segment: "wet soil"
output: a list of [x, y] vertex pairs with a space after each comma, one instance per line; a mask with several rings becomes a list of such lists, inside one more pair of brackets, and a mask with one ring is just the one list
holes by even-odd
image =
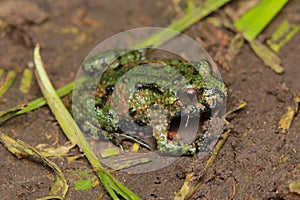
[[[208, 170], [207, 174], [200, 180], [202, 184], [191, 199], [300, 199], [300, 195], [289, 193], [288, 184], [300, 180], [300, 130], [299, 115], [296, 116], [288, 133], [284, 134], [278, 132], [277, 123], [292, 101], [293, 93], [300, 91], [299, 79], [300, 75], [300, 37], [299, 33], [279, 51], [285, 73], [278, 75], [264, 65], [246, 43], [238, 55], [227, 63], [223, 63], [227, 46], [235, 34], [221, 27], [215, 27], [208, 19], [191, 26], [185, 33], [200, 42], [220, 66], [219, 70], [228, 88], [227, 111], [244, 101], [248, 103], [247, 107], [236, 113], [229, 120], [232, 131], [212, 166]], [[10, 0], [16, 3], [12, 7], [8, 1], [0, 0], [0, 66], [7, 70], [16, 69], [18, 73], [17, 79], [13, 86], [0, 100], [0, 111], [21, 103], [28, 102], [42, 95], [35, 79], [28, 94], [22, 94], [18, 89], [23, 70], [32, 64], [32, 53], [34, 44], [38, 42], [42, 45], [42, 54], [47, 71], [56, 88], [61, 87], [74, 80], [77, 71], [81, 63], [90, 50], [101, 41], [119, 32], [133, 28], [151, 26], [165, 27], [175, 18], [179, 17], [171, 2], [163, 1], [110, 1], [83, 0], [65, 1], [38, 0], [30, 1]], [[25, 159], [18, 160], [0, 144], [0, 198], [4, 200], [15, 199], [33, 199], [47, 195], [55, 177], [49, 169], [40, 163]], [[172, 199], [183, 183], [187, 172], [201, 169], [205, 160], [196, 162], [200, 165], [191, 165], [198, 157], [182, 157], [170, 166], [157, 171], [141, 174], [114, 173], [118, 179], [144, 199]], [[57, 141], [60, 146], [67, 141], [47, 106], [15, 118], [1, 125], [0, 129], [11, 137], [20, 139], [34, 146], [42, 143], [53, 144]], [[70, 164], [64, 158], [54, 160], [62, 169], [70, 186], [66, 199], [110, 199], [99, 184], [90, 190], [85, 191], [75, 190], [74, 183], [80, 179], [81, 172], [85, 170], [92, 174], [91, 168], [84, 157]], [[299, 23], [299, 13], [300, 5], [297, 0], [291, 0], [259, 38], [262, 42], [269, 38], [279, 24], [286, 18], [295, 20]], [[209, 16], [222, 19], [221, 11]], [[233, 0], [231, 6], [235, 9], [238, 1]], [[78, 149], [73, 149], [70, 154], [78, 154]]]

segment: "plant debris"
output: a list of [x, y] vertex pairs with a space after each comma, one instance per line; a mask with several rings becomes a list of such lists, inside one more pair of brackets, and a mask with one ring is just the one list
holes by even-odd
[[278, 123], [278, 126], [280, 130], [282, 133], [286, 133], [289, 129], [291, 125], [294, 118], [298, 112], [299, 108], [300, 98], [300, 94], [296, 95], [294, 95], [293, 102], [293, 106], [288, 106], [287, 109], [286, 113], [282, 116]]
[[276, 52], [278, 52], [282, 46], [284, 46], [287, 42], [291, 40], [293, 36], [297, 34], [300, 30], [300, 24], [294, 24], [290, 22], [290, 21], [286, 19], [281, 23], [272, 35], [270, 39], [267, 40], [267, 43], [272, 50]]
[[24, 93], [22, 94], [27, 94], [29, 92], [32, 80], [33, 74], [31, 70], [27, 68], [25, 68], [23, 72], [22, 78], [21, 81], [19, 88], [20, 92]]
[[300, 182], [296, 182], [289, 184], [289, 188], [290, 192], [292, 192], [296, 193], [300, 195]]
[[65, 179], [61, 169], [53, 162], [48, 159], [44, 156], [37, 150], [24, 142], [20, 140], [15, 140], [11, 138], [2, 132], [0, 130], [0, 140], [6, 148], [18, 158], [22, 158], [30, 156], [34, 156], [34, 157], [39, 159], [40, 160], [54, 171], [56, 176], [56, 179], [54, 183], [51, 188], [49, 196], [41, 198], [39, 199], [64, 199], [65, 196], [68, 190], [68, 185], [66, 180]]
[[7, 74], [5, 80], [1, 83], [0, 88], [0, 99], [6, 91], [11, 87], [14, 82], [16, 78], [17, 74], [16, 70], [9, 70]]
[[174, 200], [182, 200], [187, 199], [193, 195], [194, 193], [200, 186], [201, 185], [200, 178], [204, 176], [207, 169], [215, 160], [221, 148], [229, 136], [230, 134], [230, 130], [227, 130], [224, 134], [223, 132], [222, 138], [216, 145], [213, 151], [211, 156], [207, 161], [205, 166], [200, 175], [200, 177], [193, 172], [191, 172], [188, 174], [187, 175], [184, 183], [180, 190], [175, 195], [175, 196]]

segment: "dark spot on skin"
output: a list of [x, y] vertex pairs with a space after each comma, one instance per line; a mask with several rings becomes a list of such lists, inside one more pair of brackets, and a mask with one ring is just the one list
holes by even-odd
[[198, 75], [199, 73], [199, 71], [198, 70], [194, 68], [193, 73], [193, 75]]
[[130, 108], [129, 110], [129, 114], [132, 118], [133, 117], [136, 115], [136, 109], [134, 108]]
[[110, 94], [108, 95], [112, 94], [113, 90], [114, 92], [115, 86], [113, 85], [109, 86], [106, 88], [106, 94]]

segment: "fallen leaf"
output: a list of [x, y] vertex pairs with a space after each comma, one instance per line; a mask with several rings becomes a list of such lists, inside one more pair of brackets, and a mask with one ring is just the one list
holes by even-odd
[[290, 192], [294, 192], [295, 193], [300, 194], [300, 182], [296, 182], [289, 184], [289, 188]]
[[71, 149], [75, 147], [75, 145], [73, 144], [68, 144], [57, 147], [50, 146], [47, 144], [40, 144], [35, 147], [44, 155], [42, 156], [49, 157], [62, 157], [67, 155]]

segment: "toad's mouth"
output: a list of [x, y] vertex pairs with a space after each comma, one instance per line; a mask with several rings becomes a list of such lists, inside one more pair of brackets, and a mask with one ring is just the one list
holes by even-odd
[[[205, 112], [197, 115], [197, 116], [193, 115], [173, 117], [170, 122], [167, 130], [168, 134], [168, 141], [174, 140], [179, 141], [183, 143], [192, 143], [199, 135], [199, 134], [203, 133], [203, 128], [204, 122], [208, 120], [211, 117], [210, 112]], [[120, 129], [120, 133], [124, 133], [130, 135], [138, 140], [143, 142], [152, 147], [147, 149], [156, 150], [156, 142], [153, 136], [153, 127], [148, 124], [143, 124], [137, 123], [133, 126], [129, 126], [128, 121], [123, 121], [121, 127], [125, 129], [121, 130]], [[129, 138], [123, 138], [124, 140], [123, 142], [129, 146], [132, 145], [132, 140]], [[132, 128], [135, 127], [135, 129]]]
[[[202, 128], [204, 124], [211, 116], [209, 112], [205, 112], [200, 115], [196, 116], [195, 115], [181, 116], [172, 118], [169, 124], [168, 133], [168, 139], [171, 140], [179, 140], [186, 143], [190, 143], [197, 137], [198, 133], [199, 133], [203, 132], [203, 128]], [[174, 134], [176, 134], [176, 137], [173, 137]]]
[[193, 141], [192, 140], [196, 138], [197, 133], [202, 131], [202, 128], [201, 128], [204, 123], [204, 115], [203, 117], [203, 121], [201, 116], [201, 119], [200, 116], [188, 116], [190, 115], [186, 116], [176, 117], [171, 120], [168, 132], [172, 134], [176, 133], [180, 136], [175, 138], [173, 138], [170, 134], [169, 139], [179, 139], [183, 141], [188, 143]]

